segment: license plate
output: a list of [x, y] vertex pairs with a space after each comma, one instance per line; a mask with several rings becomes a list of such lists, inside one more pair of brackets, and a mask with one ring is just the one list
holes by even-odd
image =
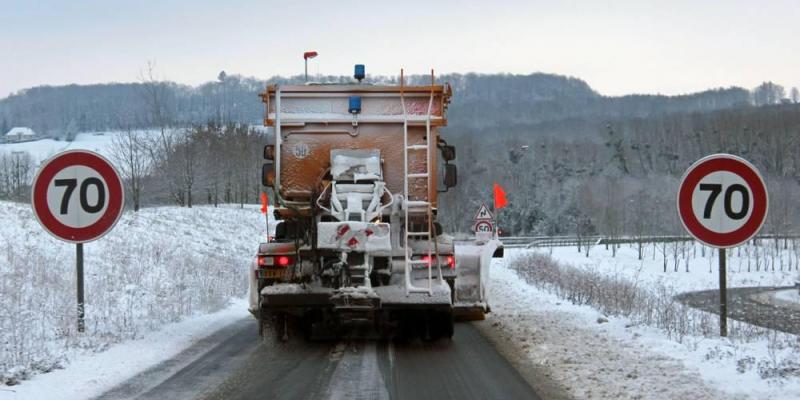
[[284, 274], [285, 270], [283, 269], [266, 269], [262, 270], [262, 276], [265, 278], [282, 278]]

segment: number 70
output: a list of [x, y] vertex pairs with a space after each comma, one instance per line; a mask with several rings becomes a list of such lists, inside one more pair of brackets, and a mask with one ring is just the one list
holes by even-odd
[[[734, 220], [741, 220], [747, 215], [749, 208], [749, 191], [744, 185], [738, 184], [732, 184], [725, 190], [723, 203], [725, 214], [730, 218]], [[710, 219], [715, 202], [722, 191], [722, 184], [699, 184], [699, 190], [704, 191], [709, 191], [710, 193], [705, 205], [703, 216], [704, 219]], [[740, 192], [742, 199], [741, 208], [737, 211], [733, 211], [732, 197], [735, 192]]]
[[[105, 188], [102, 181], [95, 177], [88, 177], [80, 185], [79, 201], [82, 209], [88, 213], [97, 213], [103, 209], [105, 201]], [[53, 182], [56, 187], [66, 187], [61, 200], [60, 209], [60, 214], [64, 215], [68, 213], [68, 208], [71, 196], [78, 184], [78, 179], [58, 179]], [[95, 186], [97, 191], [97, 202], [93, 205], [89, 204], [88, 195], [88, 190], [89, 186]]]

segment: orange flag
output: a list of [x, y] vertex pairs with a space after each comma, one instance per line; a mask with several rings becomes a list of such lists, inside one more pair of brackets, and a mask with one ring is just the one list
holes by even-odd
[[506, 207], [508, 203], [505, 192], [502, 187], [495, 182], [494, 185], [494, 210], [500, 209]]
[[261, 213], [266, 214], [268, 210], [268, 198], [266, 193], [262, 191], [261, 196], [261, 210], [260, 208]]

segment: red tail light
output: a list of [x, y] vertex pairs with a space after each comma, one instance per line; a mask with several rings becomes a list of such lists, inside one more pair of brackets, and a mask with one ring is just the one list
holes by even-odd
[[287, 256], [277, 256], [275, 260], [275, 264], [278, 266], [282, 267], [286, 267], [292, 264], [294, 260], [293, 261], [293, 257]]
[[[440, 263], [439, 265], [443, 264], [446, 260], [446, 266], [451, 269], [455, 268], [455, 258], [452, 254], [447, 256], [443, 256], [439, 258], [438, 262]], [[428, 267], [432, 267], [432, 256], [424, 255], [420, 257], [422, 261], [426, 262]]]
[[284, 255], [274, 256], [260, 255], [257, 259], [258, 266], [262, 268], [269, 267], [287, 267], [294, 264], [295, 258], [291, 256]]

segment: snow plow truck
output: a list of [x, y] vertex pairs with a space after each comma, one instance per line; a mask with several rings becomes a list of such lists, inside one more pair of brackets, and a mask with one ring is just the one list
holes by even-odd
[[250, 275], [250, 309], [258, 321], [260, 335], [287, 339], [291, 330], [302, 332], [310, 339], [336, 338], [352, 334], [382, 337], [411, 336], [432, 339], [453, 336], [455, 316], [480, 320], [488, 310], [488, 274], [491, 257], [502, 257], [502, 245], [495, 239], [455, 242], [437, 222], [438, 193], [457, 185], [456, 152], [440, 135], [439, 129], [447, 125], [446, 112], [452, 92], [448, 84], [436, 84], [432, 71], [429, 85], [406, 85], [402, 70], [398, 86], [364, 84], [363, 66], [356, 65], [355, 82], [339, 84], [269, 85], [260, 96], [266, 108], [264, 123], [275, 139], [264, 147], [263, 185], [272, 189], [276, 224], [268, 242], [260, 244]]

